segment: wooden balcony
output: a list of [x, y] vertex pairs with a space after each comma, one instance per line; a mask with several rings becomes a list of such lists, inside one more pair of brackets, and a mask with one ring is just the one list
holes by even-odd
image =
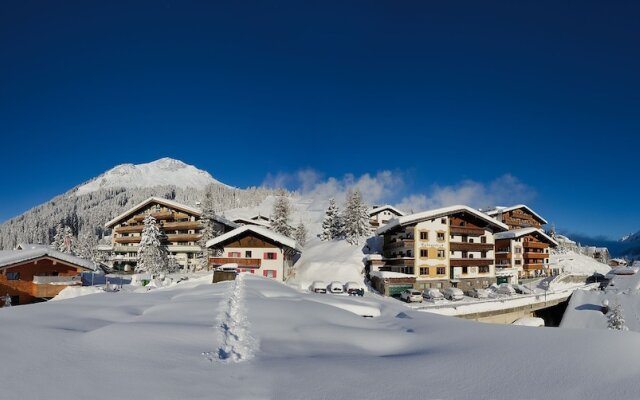
[[138, 233], [142, 232], [143, 228], [143, 225], [136, 225], [132, 226], [122, 226], [115, 228], [115, 233]]
[[225, 264], [234, 263], [238, 264], [239, 267], [248, 268], [261, 268], [261, 259], [248, 258], [222, 257], [210, 257], [209, 260], [209, 264], [213, 266], [217, 266]]
[[545, 266], [545, 264], [524, 264], [523, 268], [526, 270], [542, 270]]
[[526, 241], [524, 243], [523, 241], [523, 246], [525, 249], [528, 248], [544, 249], [549, 247], [549, 244], [540, 242]]
[[388, 259], [385, 264], [385, 265], [390, 266], [406, 266], [413, 267], [416, 261], [412, 258], [397, 258], [395, 259]]
[[160, 226], [164, 230], [197, 230], [202, 229], [202, 224], [198, 221], [185, 221], [181, 222], [166, 222]]
[[524, 258], [527, 259], [542, 259], [549, 258], [549, 254], [545, 253], [537, 252], [525, 252], [524, 254]]
[[462, 226], [451, 226], [449, 227], [450, 231], [450, 234], [460, 235], [477, 236], [481, 236], [485, 234], [485, 230], [481, 228]]
[[489, 243], [480, 243], [454, 242], [450, 242], [450, 251], [489, 251], [494, 250], [494, 245]]
[[168, 234], [170, 235], [166, 235], [169, 242], [194, 242], [198, 241], [201, 237], [201, 235], [199, 234]]
[[139, 236], [137, 237], [115, 237], [114, 240], [115, 243], [125, 244], [128, 243], [139, 243], [141, 239], [141, 237]]
[[510, 260], [512, 257], [512, 253], [496, 253], [495, 256], [496, 260], [502, 259], [506, 259]]
[[387, 243], [383, 246], [385, 251], [387, 250], [390, 251], [400, 248], [408, 248], [413, 249], [414, 245], [414, 240], [412, 239], [399, 239], [394, 242]]
[[469, 266], [482, 266], [494, 264], [494, 259], [468, 258], [450, 258], [450, 264], [452, 267]]

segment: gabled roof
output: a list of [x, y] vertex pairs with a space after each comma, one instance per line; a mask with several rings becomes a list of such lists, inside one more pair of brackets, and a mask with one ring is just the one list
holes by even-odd
[[237, 224], [243, 225], [248, 224], [261, 226], [265, 227], [269, 227], [270, 225], [262, 220], [256, 219], [251, 219], [242, 217], [238, 217], [238, 218], [233, 219], [233, 222]]
[[531, 214], [544, 224], [547, 224], [548, 222], [538, 214], [526, 205], [522, 204], [506, 207], [496, 207], [495, 209], [484, 212], [488, 215], [494, 217], [499, 214], [511, 211], [517, 209], [524, 208]]
[[99, 271], [99, 265], [91, 261], [69, 254], [60, 252], [47, 247], [32, 248], [34, 249], [0, 251], [0, 268], [4, 268], [9, 267], [36, 259], [47, 257], [51, 258], [83, 268], [92, 271]]
[[286, 236], [282, 235], [263, 227], [251, 225], [245, 225], [231, 231], [210, 240], [205, 244], [207, 248], [230, 241], [243, 234], [246, 232], [254, 233], [276, 243], [301, 252], [301, 249], [295, 240]]
[[501, 232], [494, 234], [494, 239], [512, 239], [517, 238], [528, 235], [533, 233], [537, 233], [545, 239], [550, 243], [558, 247], [558, 242], [553, 239], [540, 229], [531, 227], [526, 228], [516, 229], [505, 232]]
[[390, 205], [384, 205], [382, 206], [378, 206], [369, 211], [369, 215], [372, 216], [380, 212], [385, 210], [389, 210], [393, 212], [398, 216], [402, 216], [406, 215], [406, 213]]
[[189, 213], [199, 216], [203, 213], [200, 209], [195, 208], [170, 200], [162, 198], [156, 197], [150, 197], [133, 207], [124, 212], [106, 223], [105, 227], [109, 228], [116, 224], [131, 214], [136, 212], [141, 209], [150, 204], [157, 203]]
[[508, 226], [504, 223], [500, 222], [484, 213], [470, 207], [463, 205], [456, 205], [452, 206], [436, 209], [408, 215], [392, 219], [385, 225], [379, 228], [375, 233], [379, 235], [384, 233], [396, 227], [409, 225], [431, 219], [442, 217], [461, 212], [465, 212], [474, 216], [501, 230], [508, 230]]

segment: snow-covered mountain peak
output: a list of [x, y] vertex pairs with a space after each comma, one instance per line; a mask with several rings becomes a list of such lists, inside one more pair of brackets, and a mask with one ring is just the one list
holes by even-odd
[[102, 189], [123, 187], [128, 188], [142, 188], [171, 185], [181, 188], [196, 188], [201, 189], [210, 183], [221, 184], [207, 172], [175, 159], [166, 157], [158, 160], [142, 164], [121, 164], [109, 170], [97, 177], [78, 187], [75, 194], [79, 196]]

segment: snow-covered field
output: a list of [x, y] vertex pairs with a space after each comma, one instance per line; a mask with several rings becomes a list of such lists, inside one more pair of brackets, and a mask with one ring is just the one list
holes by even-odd
[[[490, 325], [414, 311], [395, 300], [369, 294], [362, 298], [305, 293], [275, 281], [248, 275], [237, 281], [211, 285], [208, 277], [142, 293], [125, 291], [93, 294], [67, 300], [0, 309], [0, 379], [4, 398], [25, 399], [346, 399], [452, 398], [459, 399], [624, 399], [637, 398], [640, 388], [637, 376], [640, 360], [633, 350], [640, 345], [640, 337], [637, 333]], [[378, 310], [379, 316], [365, 319], [358, 314]]]

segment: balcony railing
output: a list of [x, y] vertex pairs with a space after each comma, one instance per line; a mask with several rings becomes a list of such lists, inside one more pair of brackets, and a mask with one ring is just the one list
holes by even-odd
[[450, 266], [481, 266], [494, 264], [494, 259], [478, 258], [450, 258]]
[[526, 241], [522, 243], [525, 248], [531, 248], [544, 249], [549, 247], [550, 246], [546, 243], [538, 242]]
[[458, 242], [450, 242], [450, 251], [489, 251], [494, 249], [494, 245], [490, 243], [480, 243]]
[[40, 284], [67, 285], [80, 284], [81, 280], [80, 276], [33, 276], [33, 284]]
[[261, 259], [233, 257], [210, 257], [209, 260], [209, 264], [215, 266], [232, 263], [236, 263], [240, 267], [249, 267], [260, 268], [261, 264]]
[[485, 234], [485, 230], [480, 228], [463, 226], [450, 226], [450, 234], [467, 235], [476, 236], [480, 236]]
[[525, 252], [524, 254], [524, 258], [527, 259], [542, 259], [549, 258], [549, 254], [548, 253], [538, 252]]

